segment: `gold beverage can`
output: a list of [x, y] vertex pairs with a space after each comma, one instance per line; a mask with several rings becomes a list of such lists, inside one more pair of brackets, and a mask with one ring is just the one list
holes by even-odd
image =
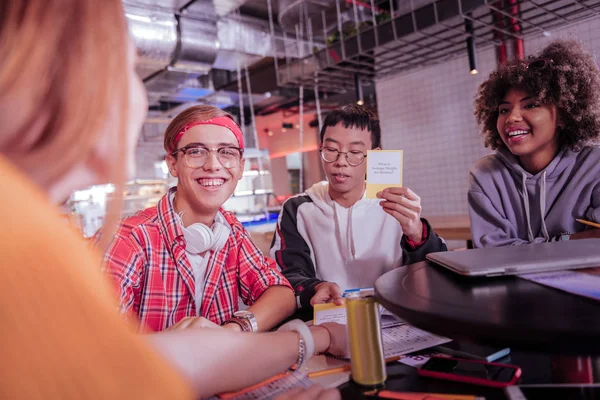
[[347, 326], [349, 338], [351, 361], [351, 369], [352, 379], [357, 383], [364, 386], [378, 386], [386, 382], [387, 376], [384, 354], [379, 306], [375, 299], [373, 291], [362, 291], [349, 294], [345, 300], [347, 315]]

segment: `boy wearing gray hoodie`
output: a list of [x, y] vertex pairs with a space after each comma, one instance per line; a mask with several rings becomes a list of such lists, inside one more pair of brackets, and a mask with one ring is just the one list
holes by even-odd
[[479, 87], [475, 104], [477, 121], [482, 126], [486, 147], [490, 147], [497, 152], [480, 160], [471, 169], [468, 199], [474, 247], [490, 247], [595, 237], [600, 237], [600, 229], [590, 229], [575, 220], [579, 218], [600, 222], [600, 148], [590, 145], [600, 137], [600, 73], [592, 57], [578, 43], [569, 41], [556, 41], [526, 61], [514, 61], [501, 66]]

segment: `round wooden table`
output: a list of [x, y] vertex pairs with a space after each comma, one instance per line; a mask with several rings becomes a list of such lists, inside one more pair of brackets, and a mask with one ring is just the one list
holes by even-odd
[[517, 349], [565, 355], [600, 355], [600, 302], [547, 287], [512, 276], [488, 278], [474, 278], [461, 276], [429, 262], [421, 262], [391, 271], [380, 277], [375, 284], [376, 296], [383, 306], [417, 327], [458, 340], [468, 340]]

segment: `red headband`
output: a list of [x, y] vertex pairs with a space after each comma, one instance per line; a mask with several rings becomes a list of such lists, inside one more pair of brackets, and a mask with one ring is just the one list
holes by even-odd
[[172, 146], [171, 151], [172, 153], [176, 148], [177, 144], [185, 132], [191, 128], [195, 126], [202, 125], [215, 125], [224, 127], [230, 130], [235, 136], [238, 142], [240, 148], [244, 149], [244, 140], [242, 132], [238, 125], [230, 118], [226, 116], [220, 116], [208, 120], [191, 122], [184, 127], [176, 136]]

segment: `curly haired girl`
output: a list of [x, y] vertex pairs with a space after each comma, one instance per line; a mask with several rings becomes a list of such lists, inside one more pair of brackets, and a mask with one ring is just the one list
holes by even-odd
[[498, 67], [478, 89], [475, 104], [475, 116], [482, 129], [486, 147], [490, 147], [497, 152], [478, 161], [471, 170], [468, 199], [474, 247], [505, 246], [539, 242], [600, 237], [600, 229], [588, 229], [574, 219], [580, 218], [600, 222], [600, 148], [591, 145], [600, 135], [600, 73], [592, 55], [586, 52], [576, 41], [555, 41], [540, 52], [524, 61], [514, 61]]

